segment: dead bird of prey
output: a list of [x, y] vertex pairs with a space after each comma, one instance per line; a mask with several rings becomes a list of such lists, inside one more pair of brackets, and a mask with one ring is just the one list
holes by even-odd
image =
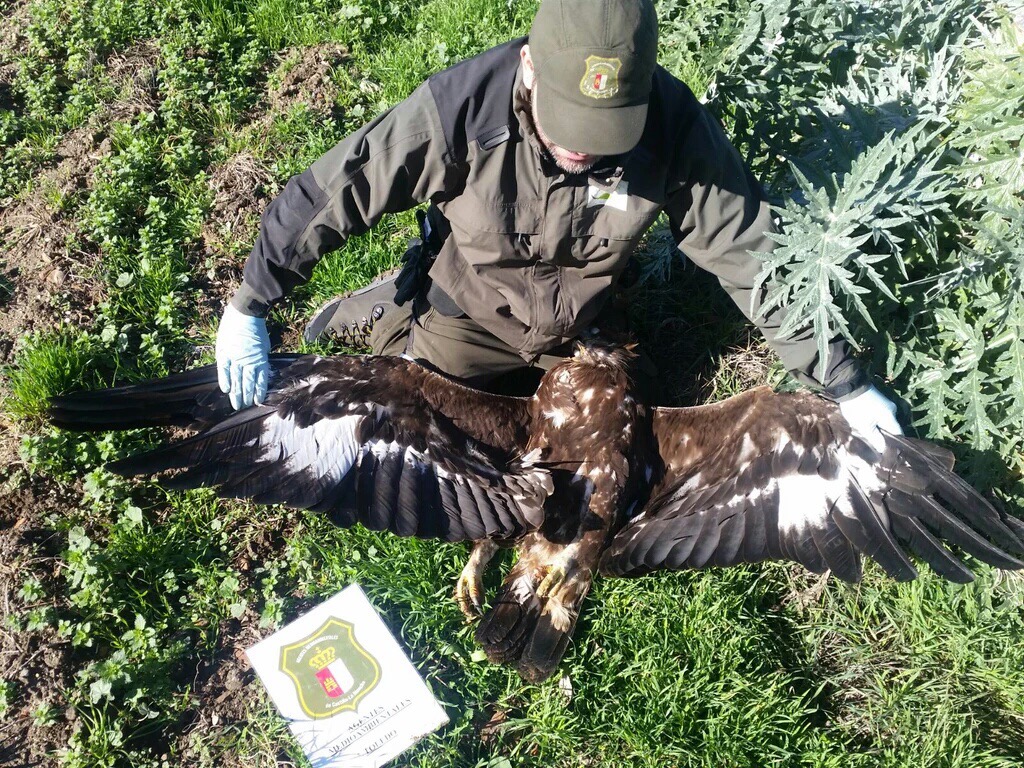
[[[780, 394], [762, 386], [713, 405], [685, 408], [649, 407], [636, 399], [630, 370], [636, 356], [626, 349], [593, 340], [546, 373], [534, 397], [514, 398], [478, 392], [404, 359], [372, 356], [271, 356], [271, 387], [265, 403], [234, 412], [212, 365], [151, 382], [52, 398], [50, 415], [55, 425], [74, 430], [111, 430], [175, 424], [198, 432], [193, 436], [108, 466], [122, 476], [158, 475], [167, 488], [213, 487], [220, 496], [323, 512], [338, 526], [362, 525], [404, 536], [473, 542], [472, 554], [457, 583], [456, 596], [467, 617], [483, 616], [476, 634], [491, 661], [513, 666], [530, 682], [552, 675], [563, 656], [594, 574], [623, 577], [653, 572], [788, 559], [851, 582], [861, 578], [861, 555], [872, 557], [891, 577], [904, 582], [918, 576], [910, 552], [947, 579], [965, 583], [973, 578], [960, 553], [1004, 569], [1024, 569], [1024, 523], [1002, 514], [954, 473], [951, 453], [927, 441], [887, 434], [882, 453], [852, 432], [835, 402], [809, 392]], [[502, 546], [517, 546], [520, 556], [486, 611], [481, 576], [493, 554]]]

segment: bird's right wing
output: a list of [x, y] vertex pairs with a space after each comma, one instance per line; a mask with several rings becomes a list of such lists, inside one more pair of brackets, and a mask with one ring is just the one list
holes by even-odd
[[850, 430], [836, 403], [810, 393], [778, 394], [761, 387], [713, 405], [691, 408], [654, 408], [653, 425], [663, 469], [646, 505], [613, 539], [602, 558], [601, 571], [611, 575], [639, 575], [653, 570], [724, 566], [772, 559], [797, 561], [816, 573], [830, 568], [841, 580], [859, 580], [862, 554], [874, 558], [890, 576], [902, 581], [918, 575], [906, 553], [917, 554], [948, 580], [968, 582], [973, 576], [947, 543], [996, 567], [1023, 569], [1024, 523], [1001, 513], [952, 471], [953, 455], [935, 444], [899, 435], [885, 435], [885, 450], [880, 453]]
[[401, 358], [370, 356], [271, 356], [272, 374], [266, 403], [235, 412], [218, 386], [214, 365], [151, 382], [97, 392], [82, 392], [52, 399], [50, 413], [53, 423], [68, 429], [101, 430], [170, 424], [203, 430], [192, 437], [113, 463], [109, 468], [120, 475], [160, 475], [162, 484], [175, 488], [213, 487], [218, 495], [323, 512], [341, 527], [359, 522], [371, 529], [451, 541], [517, 537], [541, 525], [544, 501], [552, 489], [550, 474], [522, 453], [526, 445], [529, 416], [528, 400], [491, 395], [469, 388]]

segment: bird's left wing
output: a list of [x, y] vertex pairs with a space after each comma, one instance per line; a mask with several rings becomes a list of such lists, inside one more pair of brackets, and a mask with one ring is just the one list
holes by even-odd
[[608, 575], [633, 576], [656, 570], [723, 566], [773, 559], [791, 559], [818, 573], [830, 569], [844, 581], [857, 581], [861, 575], [861, 554], [874, 558], [890, 576], [902, 581], [917, 577], [907, 551], [927, 561], [940, 575], [957, 582], [971, 581], [972, 574], [942, 540], [998, 568], [1024, 568], [1015, 554], [1024, 554], [1024, 523], [1001, 514], [952, 471], [953, 455], [930, 442], [888, 434], [881, 454], [853, 433], [834, 402], [810, 393], [778, 394], [762, 387], [713, 405], [693, 408], [654, 408], [653, 429], [663, 467], [653, 468], [655, 485], [644, 508], [616, 534], [603, 556], [601, 570]]
[[176, 488], [213, 487], [219, 495], [328, 513], [339, 526], [361, 523], [372, 529], [451, 541], [517, 537], [541, 525], [543, 502], [552, 489], [549, 473], [524, 456], [530, 412], [524, 399], [495, 396], [466, 387], [400, 358], [369, 356], [271, 356], [271, 383], [265, 403], [235, 412], [218, 386], [214, 365], [151, 382], [97, 392], [84, 392], [51, 399], [50, 417], [56, 425], [74, 430], [106, 430], [170, 424], [203, 430], [195, 435], [141, 455], [114, 462], [109, 469], [123, 475], [159, 474], [164, 485]]

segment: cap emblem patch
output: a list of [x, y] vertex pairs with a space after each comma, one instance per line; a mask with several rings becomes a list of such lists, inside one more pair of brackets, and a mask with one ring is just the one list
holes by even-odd
[[580, 82], [580, 90], [585, 96], [601, 99], [614, 97], [619, 92], [619, 74], [622, 64], [620, 58], [607, 58], [595, 56], [589, 56], [586, 60], [586, 70]]

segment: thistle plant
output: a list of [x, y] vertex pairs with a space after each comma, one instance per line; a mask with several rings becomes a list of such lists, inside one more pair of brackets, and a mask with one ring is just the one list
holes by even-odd
[[1024, 125], [1024, 62], [1020, 5], [962, 0], [938, 4], [921, 0], [841, 1], [824, 6], [807, 0], [761, 0], [752, 4], [724, 71], [709, 87], [709, 105], [733, 127], [735, 141], [765, 184], [783, 226], [773, 253], [763, 254], [761, 315], [789, 306], [784, 334], [812, 330], [823, 360], [830, 340], [843, 336], [862, 352], [873, 373], [886, 375], [911, 404], [914, 426], [929, 437], [962, 443], [966, 472], [979, 484], [1005, 484], [1008, 467], [1019, 472], [1024, 421], [1024, 165], [1020, 151]]

